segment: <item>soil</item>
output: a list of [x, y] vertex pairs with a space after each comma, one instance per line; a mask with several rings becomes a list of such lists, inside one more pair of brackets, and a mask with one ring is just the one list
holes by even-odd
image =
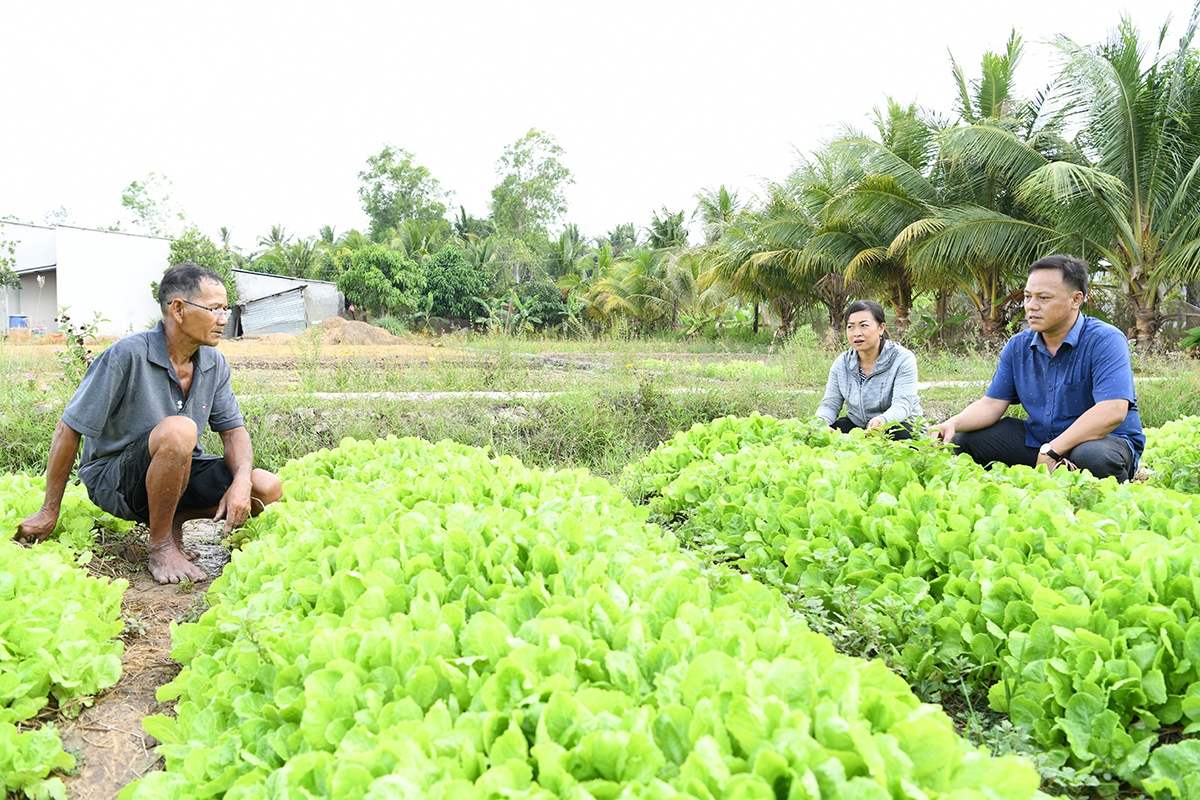
[[[143, 731], [141, 721], [147, 715], [173, 712], [173, 705], [157, 702], [156, 689], [176, 677], [181, 666], [170, 658], [170, 622], [195, 618], [203, 608], [207, 582], [188, 587], [155, 584], [146, 569], [145, 530], [138, 535], [98, 544], [97, 554], [89, 568], [97, 577], [124, 578], [130, 583], [122, 602], [122, 614], [127, 621], [121, 680], [98, 697], [73, 720], [58, 720], [65, 748], [77, 757], [75, 774], [63, 778], [69, 797], [81, 800], [108, 800], [116, 797], [125, 785], [162, 766], [162, 759], [152, 750], [158, 742]], [[184, 541], [200, 553], [195, 562], [216, 578], [229, 560], [229, 551], [220, 545], [223, 523], [204, 520], [187, 524]]]

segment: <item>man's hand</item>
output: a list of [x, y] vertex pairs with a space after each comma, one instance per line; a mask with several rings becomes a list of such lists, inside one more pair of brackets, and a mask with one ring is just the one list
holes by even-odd
[[929, 436], [941, 444], [951, 444], [957, 432], [956, 424], [953, 417], [943, 422], [930, 427], [928, 433]]
[[225, 520], [224, 534], [228, 536], [235, 529], [244, 525], [250, 514], [251, 502], [251, 481], [247, 478], [241, 480], [235, 479], [233, 483], [223, 496], [213, 520]]
[[17, 530], [16, 540], [27, 542], [42, 542], [52, 534], [57, 524], [60, 511], [43, 508], [20, 523]]
[[867, 430], [875, 430], [882, 427], [887, 423], [885, 418], [881, 415], [873, 418], [868, 422]]
[[1036, 465], [1043, 465], [1047, 467], [1048, 472], [1052, 473], [1056, 468], [1063, 464], [1064, 461], [1056, 460], [1045, 454], [1039, 453], [1037, 458]]

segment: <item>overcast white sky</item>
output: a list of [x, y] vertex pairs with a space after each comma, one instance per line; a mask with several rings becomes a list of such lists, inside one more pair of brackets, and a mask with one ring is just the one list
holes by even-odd
[[845, 124], [867, 126], [869, 111], [890, 95], [951, 114], [954, 93], [948, 53], [976, 77], [984, 50], [1001, 50], [1012, 26], [1024, 35], [1028, 47], [1017, 81], [1027, 94], [1053, 76], [1053, 49], [1044, 42], [1061, 32], [1085, 44], [1103, 39], [1127, 9], [1151, 42], [1163, 21], [1173, 18], [1168, 46], [1176, 44], [1192, 8], [1190, 0], [1010, 0], [1001, 4], [943, 0], [927, 2], [660, 2], [270, 2], [45, 2], [0, 0], [0, 214], [41, 223], [46, 212], [65, 205], [77, 225], [103, 226], [121, 219], [120, 192], [153, 171], [173, 180], [173, 198], [214, 240], [221, 225], [230, 227], [235, 244], [247, 249], [276, 222], [305, 237], [324, 225], [365, 228], [356, 178], [367, 157], [387, 143], [409, 149], [471, 214], [485, 215], [501, 150], [534, 126], [555, 136], [576, 179], [568, 194], [570, 219], [592, 236], [628, 220], [644, 226], [659, 207], [693, 210], [696, 191], [724, 183], [749, 196], [766, 180], [784, 179], [800, 151], [809, 152]]

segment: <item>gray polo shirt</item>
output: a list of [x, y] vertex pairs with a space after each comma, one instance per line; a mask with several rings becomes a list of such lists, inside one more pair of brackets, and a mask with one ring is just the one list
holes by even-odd
[[[119, 455], [133, 442], [167, 417], [181, 413], [192, 419], [201, 433], [207, 427], [218, 433], [245, 425], [230, 384], [230, 369], [223, 355], [213, 347], [201, 346], [192, 359], [195, 366], [190, 390], [186, 398], [168, 355], [162, 322], [154, 330], [137, 333], [120, 340], [99, 354], [91, 364], [72, 400], [67, 404], [62, 417], [64, 423], [85, 437], [79, 474], [93, 502], [106, 511], [123, 518], [135, 518], [117, 491]], [[192, 458], [217, 458], [205, 455], [198, 437]]]

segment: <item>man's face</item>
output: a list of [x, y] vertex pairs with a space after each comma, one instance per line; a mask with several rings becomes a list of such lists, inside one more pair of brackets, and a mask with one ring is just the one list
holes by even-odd
[[218, 343], [228, 319], [226, 290], [221, 283], [205, 280], [200, 283], [201, 291], [197, 296], [186, 301], [181, 298], [176, 298], [175, 302], [181, 305], [182, 319], [181, 331], [200, 344], [214, 346]]
[[1061, 271], [1056, 269], [1039, 269], [1029, 275], [1024, 292], [1024, 309], [1030, 329], [1044, 334], [1063, 335], [1070, 330], [1076, 319], [1076, 315], [1083, 301], [1083, 293], [1072, 289], [1063, 282]]

